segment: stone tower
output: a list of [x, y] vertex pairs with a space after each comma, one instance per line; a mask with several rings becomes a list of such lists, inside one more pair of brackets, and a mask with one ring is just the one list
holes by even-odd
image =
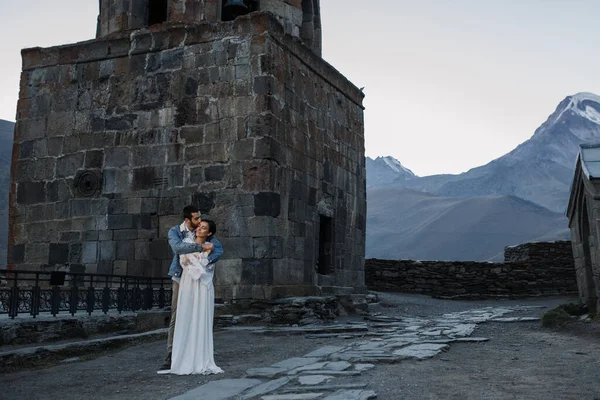
[[225, 0], [101, 0], [96, 40], [49, 48], [23, 49], [23, 64], [14, 143], [10, 199], [9, 268], [32, 270], [43, 269], [144, 276], [166, 276], [172, 254], [165, 236], [168, 228], [181, 222], [181, 209], [191, 202], [216, 221], [225, 252], [216, 269], [216, 296], [222, 298], [270, 298], [295, 295], [312, 295], [336, 289], [363, 291], [366, 201], [362, 93], [340, 73], [321, 58], [321, 33], [318, 0], [246, 0], [242, 12], [232, 12]]

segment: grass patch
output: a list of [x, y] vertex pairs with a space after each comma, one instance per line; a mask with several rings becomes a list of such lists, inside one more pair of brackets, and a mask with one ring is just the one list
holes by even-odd
[[576, 320], [576, 317], [586, 314], [588, 311], [588, 307], [582, 304], [568, 303], [559, 306], [542, 314], [541, 318], [542, 326], [548, 328], [556, 328], [563, 327], [569, 323]]

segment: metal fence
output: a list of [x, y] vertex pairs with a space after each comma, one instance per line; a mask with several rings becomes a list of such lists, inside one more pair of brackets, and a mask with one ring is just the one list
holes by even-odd
[[40, 271], [0, 270], [0, 315], [7, 314], [11, 319], [20, 314], [28, 314], [35, 317], [41, 313], [49, 313], [54, 316], [62, 312], [67, 312], [74, 316], [77, 312], [86, 312], [90, 314], [95, 311], [106, 313], [110, 310], [127, 311], [149, 310], [155, 308], [159, 309], [171, 304], [171, 282], [169, 277], [157, 278], [130, 276], [76, 273], [57, 271], [46, 272]]

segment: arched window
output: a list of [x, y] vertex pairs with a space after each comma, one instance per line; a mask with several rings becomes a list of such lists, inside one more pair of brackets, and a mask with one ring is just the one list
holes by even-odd
[[[221, 13], [221, 19], [224, 21], [231, 21], [240, 16], [260, 9], [259, 0], [222, 0]], [[237, 7], [239, 4], [243, 4], [247, 8], [243, 9]]]
[[168, 0], [148, 0], [148, 26], [149, 26], [165, 22], [168, 18]]

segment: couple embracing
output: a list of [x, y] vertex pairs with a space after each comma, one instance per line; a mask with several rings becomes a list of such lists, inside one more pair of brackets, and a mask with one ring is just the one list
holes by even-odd
[[216, 224], [210, 220], [202, 220], [198, 208], [190, 205], [183, 209], [184, 222], [169, 229], [168, 239], [174, 255], [169, 271], [173, 284], [170, 326], [168, 334], [168, 355], [159, 374], [170, 373], [180, 375], [222, 373], [222, 369], [215, 364], [213, 346], [214, 286], [213, 285], [214, 265], [219, 259], [223, 252], [222, 246], [214, 236], [216, 232]]

